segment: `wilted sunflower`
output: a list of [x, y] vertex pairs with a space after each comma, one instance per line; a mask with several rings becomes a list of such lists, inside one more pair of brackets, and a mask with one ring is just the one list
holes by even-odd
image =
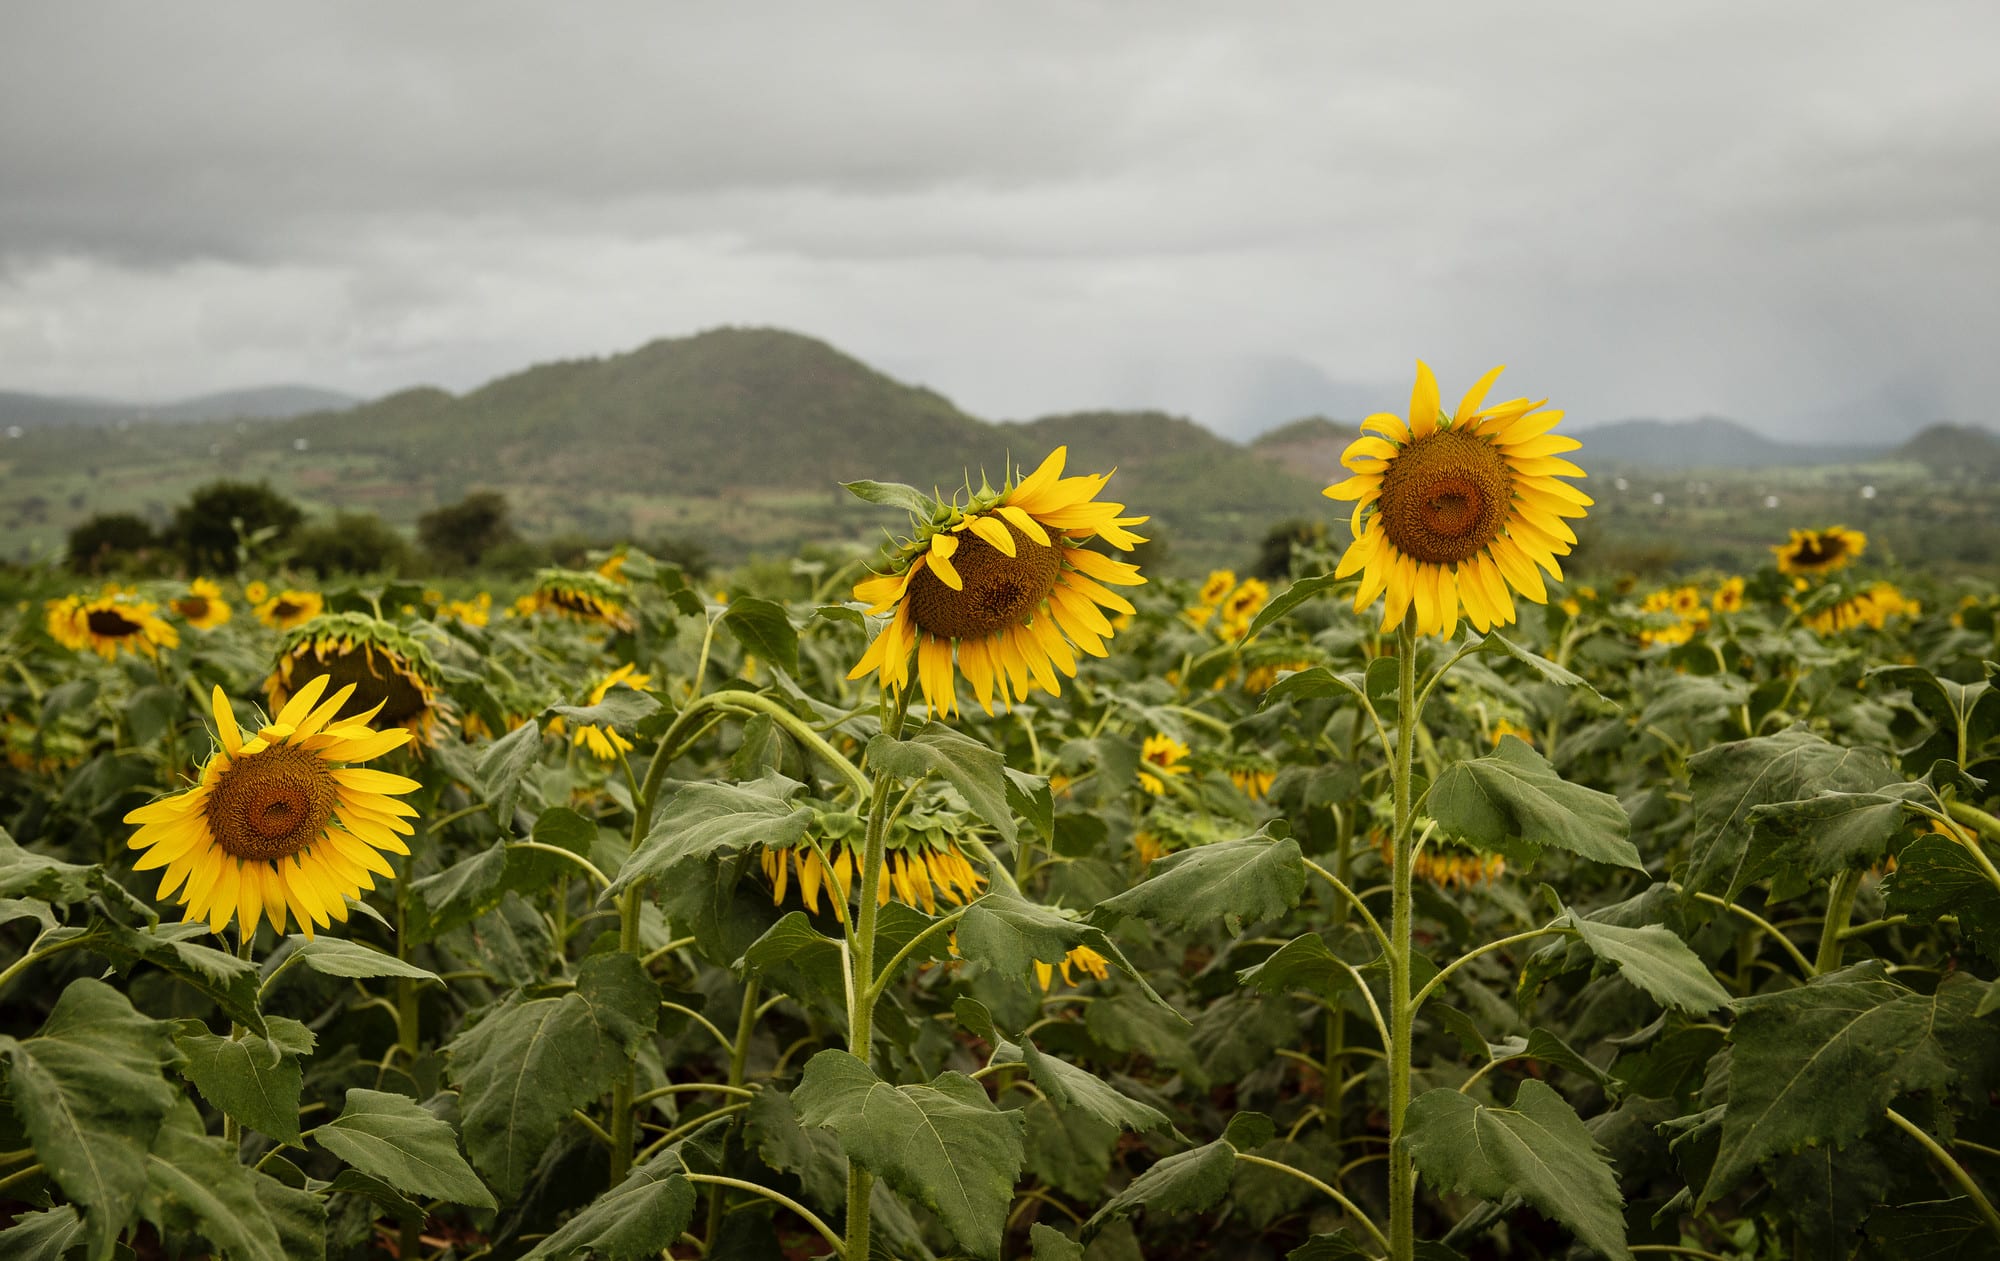
[[1383, 629], [1393, 628], [1414, 607], [1418, 634], [1452, 635], [1461, 610], [1480, 632], [1517, 620], [1511, 588], [1535, 603], [1547, 603], [1548, 593], [1536, 566], [1561, 579], [1556, 557], [1569, 553], [1577, 538], [1562, 518], [1581, 517], [1593, 500], [1560, 478], [1586, 476], [1583, 469], [1557, 456], [1580, 446], [1576, 440], [1549, 432], [1564, 414], [1523, 398], [1488, 408], [1481, 405], [1500, 368], [1493, 369], [1470, 388], [1452, 415], [1443, 414], [1433, 373], [1420, 360], [1407, 423], [1391, 413], [1369, 416], [1341, 461], [1354, 475], [1324, 490], [1328, 498], [1357, 501], [1351, 522], [1355, 538], [1338, 565], [1336, 577], [1363, 575], [1354, 606], [1358, 613], [1386, 594]]
[[[572, 741], [576, 746], [585, 748], [598, 760], [608, 762], [615, 761], [621, 753], [630, 752], [635, 746], [614, 729], [595, 725], [582, 725], [572, 734]], [[618, 667], [594, 686], [588, 696], [587, 705], [600, 704], [614, 687], [622, 686], [635, 690], [643, 690], [651, 686], [652, 680], [650, 674], [638, 673], [634, 664], [627, 663]], [[565, 721], [559, 717], [551, 722], [550, 730], [560, 734]]]
[[[878, 904], [885, 905], [892, 899], [934, 915], [939, 899], [961, 906], [978, 896], [988, 882], [955, 844], [937, 844], [927, 838], [911, 838], [885, 852], [883, 876], [878, 889]], [[782, 904], [795, 872], [799, 898], [810, 912], [817, 913], [820, 890], [826, 888], [831, 912], [843, 922], [861, 863], [860, 852], [838, 840], [824, 840], [825, 863], [810, 845], [763, 849], [761, 856], [762, 869], [773, 884], [773, 906]]]
[[1072, 987], [1079, 984], [1072, 972], [1072, 967], [1099, 981], [1108, 980], [1108, 960], [1102, 954], [1087, 946], [1078, 946], [1067, 953], [1063, 961], [1058, 966], [1036, 960], [1033, 965], [1038, 984], [1045, 993], [1050, 989], [1055, 973], [1059, 967], [1064, 984]]
[[1142, 746], [1141, 755], [1143, 769], [1138, 772], [1138, 782], [1144, 791], [1152, 795], [1161, 795], [1166, 791], [1162, 776], [1173, 777], [1186, 775], [1190, 768], [1182, 763], [1191, 753], [1187, 745], [1164, 733], [1156, 733], [1145, 740]]
[[276, 629], [289, 631], [320, 615], [323, 608], [323, 598], [319, 593], [285, 589], [258, 604], [254, 612], [261, 623]]
[[1865, 550], [1868, 541], [1863, 533], [1837, 525], [1821, 530], [1791, 529], [1788, 542], [1772, 547], [1780, 574], [1827, 574], [1844, 567]]
[[77, 651], [91, 651], [110, 662], [121, 651], [153, 658], [159, 648], [175, 648], [180, 641], [176, 629], [157, 616], [157, 605], [132, 591], [111, 584], [95, 597], [69, 596], [46, 603], [46, 627], [50, 635], [64, 646]]
[[1907, 599], [1895, 585], [1887, 582], [1877, 582], [1866, 590], [1802, 619], [1805, 625], [1821, 636], [1843, 633], [1864, 626], [1877, 630], [1884, 629], [1890, 617], [1917, 617], [1921, 612], [1921, 604]]
[[254, 933], [261, 915], [282, 935], [288, 910], [306, 936], [348, 917], [347, 900], [374, 886], [373, 875], [393, 877], [393, 869], [378, 851], [406, 855], [414, 809], [393, 796], [420, 788], [415, 780], [353, 765], [396, 749], [411, 739], [408, 730], [375, 731], [367, 725], [370, 714], [344, 723], [334, 720], [352, 694], [351, 684], [321, 703], [328, 679], [320, 675], [304, 685], [272, 722], [245, 741], [220, 686], [211, 695], [220, 748], [206, 761], [197, 786], [130, 811], [124, 821], [140, 825], [128, 848], [147, 851], [135, 864], [140, 871], [165, 867], [156, 897], [163, 898], [176, 891], [190, 921], [204, 920], [219, 934], [234, 917], [244, 938]]
[[625, 604], [626, 592], [617, 583], [596, 572], [550, 568], [538, 571], [534, 590], [517, 605], [524, 613], [547, 611], [570, 620], [605, 626], [617, 631], [630, 632], [637, 623]]
[[198, 577], [191, 580], [187, 594], [169, 601], [169, 608], [195, 628], [203, 630], [213, 629], [228, 622], [232, 615], [232, 608], [223, 598], [219, 586], [209, 579]]
[[[1462, 851], [1438, 852], [1427, 847], [1417, 852], [1412, 865], [1413, 875], [1441, 888], [1468, 887], [1476, 883], [1488, 883], [1506, 872], [1505, 860], [1498, 855], [1471, 853]], [[1375, 830], [1370, 834], [1385, 865], [1393, 870], [1394, 848], [1386, 832]]]
[[423, 645], [398, 628], [364, 613], [341, 613], [317, 617], [291, 631], [282, 642], [274, 669], [264, 684], [270, 708], [277, 712], [311, 679], [328, 678], [333, 686], [353, 685], [352, 695], [334, 721], [353, 721], [364, 712], [375, 715], [376, 726], [406, 728], [426, 744], [433, 742], [440, 711], [440, 673]]
[[920, 687], [933, 713], [948, 716], [957, 711], [955, 664], [969, 679], [982, 709], [991, 714], [996, 684], [1002, 706], [1027, 698], [1032, 684], [1059, 695], [1056, 673], [1075, 676], [1074, 646], [1093, 656], [1106, 656], [1103, 643], [1114, 631], [1099, 607], [1130, 615], [1134, 606], [1105, 586], [1143, 584], [1138, 568], [1082, 546], [1095, 537], [1125, 552], [1145, 540], [1128, 529], [1148, 518], [1122, 516], [1124, 505], [1095, 500], [1110, 474], [1062, 477], [1067, 447], [1058, 447], [1035, 471], [999, 492], [984, 485], [962, 506], [924, 497], [921, 512], [912, 510], [917, 532], [894, 553], [890, 573], [864, 580], [853, 589], [872, 614], [894, 613], [848, 677], [878, 674], [883, 687], [899, 693], [908, 683], [910, 657], [915, 651]]
[[1244, 764], [1230, 768], [1229, 775], [1232, 783], [1250, 800], [1260, 802], [1266, 799], [1276, 779], [1276, 772], [1267, 765]]

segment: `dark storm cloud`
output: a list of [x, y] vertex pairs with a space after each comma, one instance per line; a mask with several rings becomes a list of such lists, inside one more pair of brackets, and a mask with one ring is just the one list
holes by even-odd
[[1431, 357], [1450, 388], [1503, 359], [1519, 389], [1560, 395], [1579, 419], [1721, 411], [1793, 433], [1978, 417], [2000, 380], [1987, 349], [2000, 316], [2000, 89], [1986, 63], [2000, 20], [1991, 4], [1886, 6], [1795, 2], [1752, 6], [630, 5], [102, 5], [17, 8], [0, 52], [0, 386], [135, 394], [301, 378], [369, 392], [428, 378], [459, 388], [541, 358], [606, 351], [727, 321], [794, 326], [933, 385], [986, 415], [1152, 403], [1236, 429], [1406, 386], [1411, 357]]

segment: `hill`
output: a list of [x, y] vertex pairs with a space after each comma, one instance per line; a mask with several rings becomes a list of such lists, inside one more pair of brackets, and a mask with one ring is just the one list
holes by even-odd
[[153, 421], [186, 422], [247, 419], [279, 419], [355, 406], [360, 400], [339, 392], [309, 386], [275, 385], [229, 391], [164, 403], [139, 404], [84, 397], [53, 396], [0, 390], [0, 428], [76, 425], [102, 427]]
[[1978, 427], [1937, 424], [1924, 429], [1895, 450], [1895, 458], [1918, 462], [1939, 477], [2000, 478], [2000, 437], [1990, 430]]
[[1738, 469], [1793, 467], [1849, 463], [1882, 457], [1886, 448], [1828, 444], [1804, 445], [1773, 440], [1737, 422], [1723, 418], [1705, 417], [1687, 420], [1629, 419], [1571, 431], [1595, 464], [1640, 467]]

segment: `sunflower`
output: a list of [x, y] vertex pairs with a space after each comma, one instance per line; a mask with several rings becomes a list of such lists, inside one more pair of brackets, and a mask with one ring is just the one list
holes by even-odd
[[[938, 844], [930, 838], [910, 838], [885, 852], [883, 877], [878, 890], [878, 904], [885, 905], [892, 899], [934, 915], [939, 899], [961, 906], [978, 896], [988, 882], [975, 868], [955, 843]], [[820, 889], [826, 888], [832, 914], [842, 922], [862, 863], [859, 850], [838, 840], [824, 841], [825, 861], [808, 845], [763, 849], [761, 866], [773, 885], [773, 905], [781, 905], [796, 873], [798, 896], [809, 912], [817, 914]]]
[[481, 591], [471, 600], [449, 600], [442, 603], [437, 610], [439, 618], [452, 618], [468, 626], [483, 627], [489, 625], [493, 600], [490, 593]]
[[1744, 601], [1746, 582], [1743, 576], [1730, 576], [1719, 586], [1712, 599], [1713, 610], [1722, 613], [1735, 613], [1741, 611]]
[[304, 685], [271, 722], [246, 741], [219, 685], [211, 695], [220, 748], [206, 761], [197, 786], [130, 811], [124, 821], [140, 825], [128, 848], [146, 851], [135, 866], [141, 871], [165, 867], [156, 897], [163, 899], [176, 891], [190, 921], [204, 920], [218, 934], [236, 917], [242, 937], [253, 935], [261, 915], [282, 935], [288, 910], [306, 936], [348, 916], [348, 900], [374, 887], [373, 875], [393, 878], [394, 871], [378, 850], [405, 856], [415, 810], [394, 797], [421, 787], [412, 779], [354, 765], [398, 748], [411, 738], [406, 730], [375, 731], [367, 725], [372, 713], [344, 722], [335, 718], [355, 690], [349, 684], [321, 703], [329, 679], [322, 674]]
[[271, 710], [280, 710], [310, 679], [326, 677], [335, 685], [353, 685], [353, 693], [335, 722], [352, 722], [364, 711], [374, 715], [378, 726], [406, 728], [426, 744], [432, 743], [441, 708], [439, 700], [440, 674], [424, 646], [398, 628], [364, 613], [344, 613], [319, 616], [289, 632], [282, 642], [272, 674], [263, 683]]
[[1150, 795], [1162, 795], [1166, 789], [1161, 776], [1171, 777], [1186, 775], [1190, 768], [1182, 764], [1191, 751], [1187, 745], [1164, 733], [1156, 733], [1145, 740], [1141, 749], [1142, 764], [1148, 768], [1138, 771], [1138, 780], [1141, 788]]
[[1226, 569], [1210, 571], [1198, 594], [1199, 604], [1206, 606], [1219, 606], [1236, 586], [1236, 576], [1234, 572]]
[[1690, 618], [1702, 609], [1704, 602], [1699, 587], [1688, 585], [1673, 589], [1669, 602], [1670, 611], [1683, 618]]
[[1355, 538], [1337, 566], [1336, 577], [1363, 575], [1354, 606], [1357, 613], [1385, 595], [1384, 631], [1395, 626], [1414, 608], [1417, 633], [1452, 636], [1461, 610], [1480, 632], [1517, 620], [1511, 588], [1535, 603], [1547, 604], [1548, 592], [1536, 566], [1561, 579], [1556, 557], [1568, 554], [1577, 538], [1562, 518], [1582, 516], [1592, 500], [1560, 478], [1585, 476], [1583, 469], [1557, 456], [1580, 446], [1576, 440], [1549, 432], [1564, 414], [1523, 399], [1483, 409], [1484, 396], [1502, 369], [1496, 367], [1466, 392], [1454, 414], [1444, 415], [1431, 369], [1419, 361], [1408, 421], [1385, 412], [1362, 421], [1363, 435], [1348, 447], [1341, 461], [1354, 475], [1324, 490], [1328, 498], [1357, 501], [1351, 522]]
[[285, 589], [258, 603], [254, 613], [264, 625], [281, 630], [289, 631], [320, 615], [323, 608], [323, 598], [319, 593]]
[[[1412, 866], [1412, 874], [1440, 888], [1468, 887], [1476, 883], [1489, 883], [1507, 871], [1504, 859], [1498, 855], [1457, 852], [1443, 853], [1425, 847], [1416, 853]], [[1384, 862], [1391, 869], [1394, 865], [1393, 846], [1386, 832], [1375, 830], [1370, 834]]]
[[260, 580], [254, 580], [244, 586], [244, 597], [246, 602], [254, 606], [265, 601], [269, 594], [269, 589], [266, 583]]
[[219, 586], [209, 579], [197, 577], [190, 581], [188, 593], [169, 602], [169, 608], [193, 627], [203, 630], [210, 630], [227, 623], [232, 617], [232, 607], [223, 599]]
[[560, 569], [545, 569], [538, 572], [535, 588], [515, 606], [525, 614], [546, 610], [566, 619], [605, 626], [616, 631], [629, 632], [636, 628], [636, 621], [626, 605], [624, 588], [597, 572]]
[[1098, 981], [1108, 980], [1108, 959], [1088, 946], [1078, 946], [1068, 952], [1060, 964], [1054, 965], [1036, 960], [1033, 965], [1038, 984], [1045, 993], [1050, 989], [1055, 973], [1059, 969], [1065, 985], [1074, 987], [1079, 983], [1071, 971], [1072, 966]]
[[[595, 725], [582, 725], [573, 733], [572, 741], [576, 746], [586, 748], [598, 761], [613, 762], [623, 753], [632, 751], [635, 746], [614, 729]], [[634, 690], [643, 690], [651, 686], [652, 680], [650, 674], [638, 673], [634, 665], [629, 663], [620, 666], [598, 682], [591, 690], [586, 705], [600, 704], [614, 687], [621, 686]], [[565, 720], [559, 717], [550, 723], [550, 730], [560, 734]]]
[[1256, 802], [1264, 801], [1275, 782], [1276, 772], [1265, 765], [1247, 764], [1232, 768], [1228, 773], [1232, 783], [1249, 799]]
[[1232, 592], [1222, 606], [1222, 615], [1226, 621], [1247, 623], [1268, 601], [1269, 585], [1257, 577], [1246, 580]]
[[1131, 845], [1142, 866], [1149, 865], [1169, 852], [1165, 841], [1157, 834], [1149, 830], [1142, 829], [1134, 832], [1131, 838]]
[[1491, 724], [1490, 743], [1497, 748], [1504, 737], [1511, 735], [1532, 746], [1535, 742], [1532, 734], [1528, 729], [1503, 718], [1498, 718]]
[[1915, 617], [1921, 613], [1921, 604], [1907, 599], [1895, 585], [1887, 582], [1877, 582], [1863, 592], [1806, 617], [1803, 623], [1822, 637], [1854, 630], [1864, 625], [1876, 630], [1884, 629], [1890, 617]]
[[967, 675], [982, 709], [991, 714], [996, 685], [1002, 707], [1028, 697], [1032, 684], [1058, 696], [1057, 671], [1075, 676], [1075, 647], [1100, 658], [1114, 629], [1099, 607], [1130, 615], [1134, 606], [1103, 584], [1130, 586], [1146, 582], [1136, 567], [1082, 546], [1095, 538], [1125, 552], [1145, 540], [1128, 529], [1148, 518], [1123, 516], [1124, 505], [1095, 500], [1110, 474], [1062, 477], [1067, 447], [1059, 447], [1032, 473], [999, 492], [982, 485], [965, 506], [924, 498], [921, 520], [913, 513], [917, 534], [897, 548], [889, 573], [861, 581], [853, 592], [874, 614], [893, 613], [848, 677], [877, 674], [883, 687], [899, 693], [907, 686], [913, 650], [922, 694], [933, 713], [949, 717], [957, 709], [955, 665]]
[[152, 658], [160, 648], [174, 648], [180, 643], [177, 630], [157, 616], [157, 605], [113, 584], [94, 597], [74, 595], [46, 602], [46, 627], [50, 635], [68, 649], [93, 652], [110, 662], [122, 651]]
[[1772, 547], [1780, 574], [1803, 574], [1824, 575], [1844, 567], [1865, 550], [1868, 541], [1863, 533], [1837, 525], [1821, 530], [1791, 529], [1788, 542]]

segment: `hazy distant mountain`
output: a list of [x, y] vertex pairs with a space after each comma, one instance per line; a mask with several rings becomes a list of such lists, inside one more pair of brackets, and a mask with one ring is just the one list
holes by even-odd
[[1715, 417], [1684, 420], [1630, 419], [1584, 428], [1564, 430], [1584, 444], [1578, 457], [1584, 464], [1690, 468], [1755, 468], [1836, 464], [1878, 458], [1888, 453], [1890, 447], [1847, 444], [1802, 444], [1773, 440], [1737, 422]]
[[2000, 477], [2000, 437], [1991, 430], [1979, 427], [1938, 424], [1924, 429], [1895, 450], [1896, 457], [1923, 463], [1932, 473], [1942, 476], [1991, 478]]
[[80, 425], [101, 426], [134, 421], [188, 422], [241, 419], [285, 419], [318, 412], [342, 410], [356, 406], [362, 400], [350, 395], [311, 386], [276, 385], [221, 392], [167, 403], [138, 404], [91, 398], [0, 391], [0, 426], [38, 427], [52, 425]]
[[1392, 388], [1338, 381], [1307, 359], [1285, 355], [1221, 355], [1175, 359], [1134, 358], [1106, 363], [1096, 392], [1105, 402], [1121, 410], [1152, 410], [1193, 417], [1210, 431], [1239, 442], [1245, 442], [1303, 415], [1362, 416], [1382, 409], [1384, 398], [1396, 396]]

